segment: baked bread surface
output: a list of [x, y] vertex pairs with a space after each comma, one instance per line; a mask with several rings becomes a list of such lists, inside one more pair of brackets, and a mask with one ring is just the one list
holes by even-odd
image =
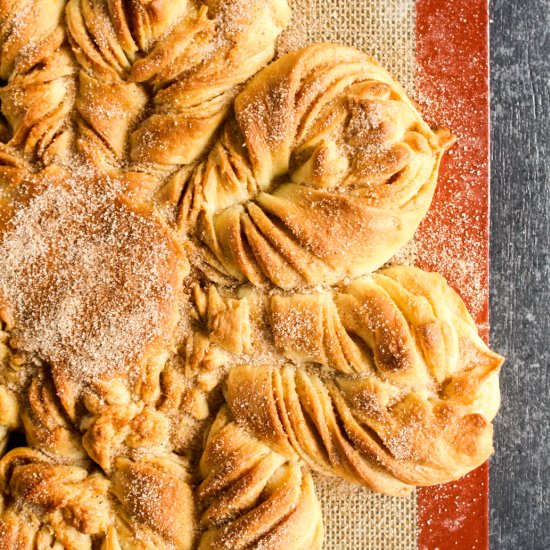
[[503, 359], [486, 347], [460, 298], [439, 275], [404, 266], [379, 269], [411, 238], [433, 199], [440, 159], [454, 139], [445, 129], [430, 129], [400, 86], [371, 57], [351, 48], [330, 44], [315, 45], [272, 62], [276, 39], [291, 17], [285, 0], [128, 1], [118, 0], [13, 0], [0, 5], [0, 549], [321, 549], [324, 530], [311, 472], [339, 476], [383, 493], [402, 495], [415, 487], [454, 480], [486, 461], [492, 451], [492, 420], [499, 406], [498, 371]]

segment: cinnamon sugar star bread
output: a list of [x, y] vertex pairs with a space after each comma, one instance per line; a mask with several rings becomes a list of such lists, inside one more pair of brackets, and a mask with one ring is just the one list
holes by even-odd
[[440, 159], [454, 139], [445, 129], [430, 129], [401, 88], [375, 60], [356, 50], [331, 44], [314, 45], [267, 65], [290, 14], [285, 0], [7, 0], [0, 7], [0, 549], [125, 550], [320, 549], [324, 540], [320, 504], [315, 494], [312, 471], [344, 477], [386, 494], [404, 494], [413, 487], [457, 479], [487, 459], [492, 451], [492, 419], [498, 407], [498, 370], [503, 359], [486, 348], [460, 298], [440, 276], [404, 266], [376, 271], [411, 238], [432, 201]]

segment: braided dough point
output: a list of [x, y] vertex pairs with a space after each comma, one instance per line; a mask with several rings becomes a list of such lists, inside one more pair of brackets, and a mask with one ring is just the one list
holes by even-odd
[[457, 479], [485, 462], [493, 451], [491, 422], [499, 407], [498, 372], [503, 359], [484, 345], [462, 301], [441, 276], [410, 267], [393, 267], [358, 280], [334, 293], [276, 296], [271, 299], [271, 319], [276, 346], [290, 359], [299, 365], [282, 368], [242, 366], [230, 370], [225, 391], [227, 402], [236, 420], [257, 437], [285, 456], [300, 457], [314, 469], [358, 481], [376, 491], [401, 495], [413, 486], [432, 485]]
[[198, 546], [198, 550], [215, 550], [226, 549], [243, 550], [268, 548], [272, 550], [320, 550], [322, 546], [323, 530], [320, 505], [316, 497], [310, 473], [295, 460], [289, 460], [252, 437], [236, 424], [225, 405], [219, 412], [209, 432], [200, 464], [200, 471], [203, 481], [197, 491], [198, 504], [202, 509], [201, 526], [204, 530]]
[[98, 471], [89, 473], [85, 465], [72, 465], [60, 464], [40, 452], [27, 448], [18, 448], [11, 451], [0, 460], [0, 550], [12, 550], [16, 548], [65, 548], [90, 550], [102, 542], [101, 548], [105, 550], [134, 549], [191, 550], [194, 534], [194, 506], [192, 492], [187, 482], [186, 470], [178, 457], [143, 458], [139, 463], [120, 458], [110, 479]]
[[445, 130], [432, 131], [423, 120], [403, 90], [374, 59], [352, 48], [321, 43], [287, 55], [262, 70], [235, 100], [235, 116], [227, 122], [222, 136], [206, 160], [197, 169], [184, 201], [182, 216], [189, 228], [197, 226], [196, 235], [214, 256], [209, 262], [223, 274], [258, 285], [267, 280], [284, 289], [341, 281], [344, 277], [363, 275], [379, 268], [410, 240], [430, 205], [436, 184], [439, 162], [454, 138]]
[[127, 155], [135, 165], [161, 170], [191, 163], [203, 153], [213, 134], [226, 116], [241, 85], [272, 59], [277, 37], [289, 21], [290, 11], [285, 0], [232, 0], [180, 1], [167, 0], [126, 2], [122, 0], [70, 0], [66, 9], [69, 38], [77, 61], [80, 66], [76, 106], [78, 113], [79, 147], [94, 163], [99, 149], [104, 151], [104, 161], [111, 164], [121, 164]]

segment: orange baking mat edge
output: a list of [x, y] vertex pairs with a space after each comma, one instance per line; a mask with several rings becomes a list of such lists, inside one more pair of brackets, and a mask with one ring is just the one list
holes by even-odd
[[[488, 302], [489, 172], [489, 65], [488, 0], [417, 0], [417, 78], [418, 98], [426, 117], [432, 122], [447, 125], [458, 137], [458, 141], [442, 165], [438, 189], [432, 208], [419, 232], [419, 267], [442, 273], [465, 300], [477, 323], [484, 338], [488, 338]], [[419, 550], [488, 550], [488, 466], [486, 464], [461, 480], [442, 486], [420, 489], [418, 493]]]

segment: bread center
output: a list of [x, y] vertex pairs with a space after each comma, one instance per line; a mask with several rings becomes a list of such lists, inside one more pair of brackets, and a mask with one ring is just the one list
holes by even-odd
[[167, 226], [148, 208], [136, 206], [120, 197], [120, 181], [60, 171], [34, 176], [23, 186], [26, 197], [18, 203], [1, 235], [0, 290], [3, 317], [12, 327], [13, 345], [64, 371], [69, 377], [84, 380], [115, 372], [143, 359], [151, 349], [168, 344], [177, 319], [177, 297], [185, 265], [182, 251]]

